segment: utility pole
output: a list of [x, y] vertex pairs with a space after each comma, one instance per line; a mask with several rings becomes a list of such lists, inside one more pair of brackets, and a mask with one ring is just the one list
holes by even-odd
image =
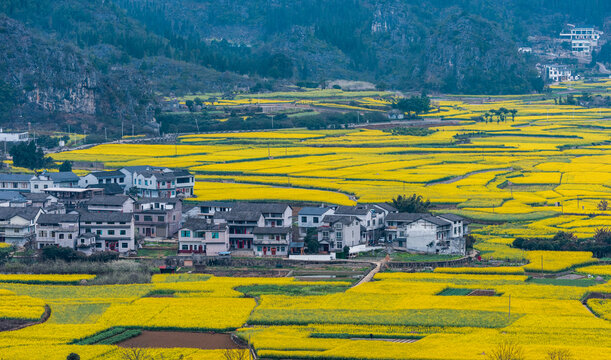
[[134, 136], [134, 124], [132, 124], [132, 139]]
[[124, 136], [124, 124], [122, 120], [121, 125], [121, 138], [125, 137]]
[[272, 129], [274, 129], [274, 115], [272, 115], [271, 117], [272, 123], [271, 121]]
[[104, 130], [105, 134], [105, 141], [108, 142], [107, 132], [107, 128], [105, 126]]

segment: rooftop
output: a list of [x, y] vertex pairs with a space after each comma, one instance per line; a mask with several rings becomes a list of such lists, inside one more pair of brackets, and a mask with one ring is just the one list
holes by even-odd
[[292, 231], [292, 227], [255, 227], [253, 230], [253, 234], [257, 235], [258, 234], [274, 234], [272, 235], [281, 234], [288, 234]]
[[331, 208], [323, 207], [304, 207], [299, 211], [299, 215], [316, 215], [321, 216], [330, 210], [331, 210]]
[[81, 222], [87, 221], [92, 222], [131, 222], [133, 218], [133, 214], [129, 213], [113, 212], [92, 212], [82, 211], [80, 217]]
[[133, 200], [130, 196], [124, 195], [96, 195], [87, 202], [88, 205], [94, 205], [119, 206], [123, 205], [126, 201]]
[[205, 220], [201, 219], [195, 219], [191, 218], [185, 222], [185, 224], [181, 227], [184, 229], [189, 229], [193, 231], [204, 230], [217, 230], [224, 231], [226, 228], [226, 224], [221, 224], [209, 223]]
[[339, 222], [348, 225], [352, 224], [354, 221], [359, 220], [355, 217], [353, 216], [349, 216], [329, 215], [325, 215], [322, 221], [325, 223], [333, 224]]
[[79, 218], [79, 214], [41, 214], [36, 222], [39, 224], [55, 224], [65, 222], [78, 222]]

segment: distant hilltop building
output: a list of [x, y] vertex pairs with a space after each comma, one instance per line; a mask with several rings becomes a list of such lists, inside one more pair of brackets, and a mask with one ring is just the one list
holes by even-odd
[[587, 25], [583, 26], [577, 26], [568, 24], [568, 29], [563, 30], [560, 34], [561, 39], [571, 42], [571, 50], [574, 55], [590, 56], [593, 50], [597, 49], [600, 46], [599, 41], [604, 32], [597, 30], [592, 26]]
[[544, 65], [543, 70], [543, 74], [545, 78], [549, 81], [553, 82], [557, 82], [570, 81], [575, 80], [575, 78], [572, 74], [571, 68], [565, 65], [547, 64], [549, 65]]
[[29, 141], [29, 133], [27, 132], [15, 133], [8, 133], [4, 132], [2, 128], [0, 128], [0, 142], [25, 142]]

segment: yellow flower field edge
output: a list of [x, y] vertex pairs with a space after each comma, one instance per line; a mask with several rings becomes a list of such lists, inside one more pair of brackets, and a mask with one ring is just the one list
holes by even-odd
[[598, 262], [598, 259], [594, 258], [592, 252], [568, 251], [527, 251], [526, 256], [530, 263], [524, 266], [524, 268], [527, 272], [558, 272], [571, 269], [580, 265], [594, 264]]
[[95, 275], [85, 274], [0, 274], [0, 282], [11, 283], [36, 284], [77, 284], [83, 280], [87, 281], [95, 278]]
[[589, 266], [581, 267], [576, 269], [575, 272], [586, 275], [594, 275], [607, 276], [611, 277], [611, 265], [591, 265], [593, 266]]
[[525, 272], [524, 268], [520, 267], [448, 267], [446, 268], [442, 267], [438, 267], [434, 269], [435, 274], [436, 273], [465, 274], [497, 274], [504, 275], [502, 274], [517, 275], [523, 275]]

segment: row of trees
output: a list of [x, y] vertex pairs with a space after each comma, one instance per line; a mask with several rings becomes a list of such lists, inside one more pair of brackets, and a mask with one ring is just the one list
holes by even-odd
[[497, 123], [506, 122], [508, 117], [511, 116], [512, 122], [515, 121], [515, 117], [518, 112], [518, 109], [509, 109], [502, 107], [500, 109], [496, 110], [493, 109], [488, 111], [484, 114], [482, 118], [484, 119], [485, 123], [493, 122], [495, 116], [497, 119]]
[[392, 107], [401, 111], [408, 114], [409, 118], [413, 112], [416, 117], [420, 114], [428, 112], [431, 108], [431, 99], [424, 93], [419, 96], [412, 96], [408, 98], [402, 98], [397, 100], [393, 103]]
[[605, 257], [611, 255], [611, 229], [607, 228], [599, 228], [593, 237], [588, 239], [580, 239], [570, 232], [559, 231], [553, 238], [525, 238], [519, 237], [514, 240], [513, 245], [514, 247], [527, 250], [542, 250], [565, 251], [591, 251], [595, 257]]

